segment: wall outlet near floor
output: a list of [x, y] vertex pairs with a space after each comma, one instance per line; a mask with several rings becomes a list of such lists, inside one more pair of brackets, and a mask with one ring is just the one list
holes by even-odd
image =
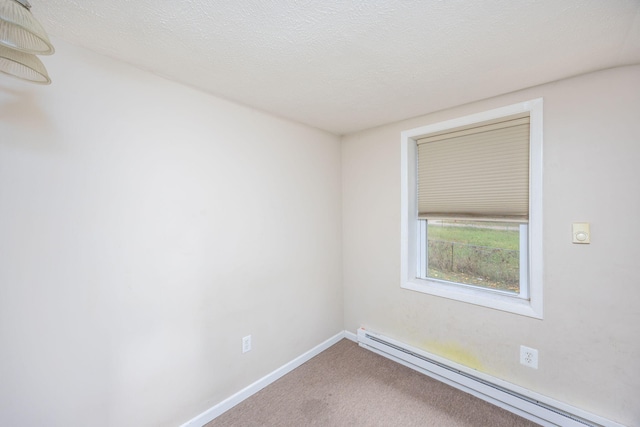
[[249, 335], [242, 338], [242, 353], [245, 353], [251, 350], [251, 335]]
[[538, 350], [534, 349], [521, 345], [520, 348], [520, 362], [521, 364], [534, 369], [538, 369]]

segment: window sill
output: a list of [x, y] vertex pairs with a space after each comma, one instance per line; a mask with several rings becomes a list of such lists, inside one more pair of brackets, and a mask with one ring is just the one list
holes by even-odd
[[401, 286], [402, 288], [427, 294], [499, 310], [538, 319], [542, 319], [542, 308], [539, 301], [523, 299], [515, 295], [511, 296], [504, 293], [464, 286], [459, 286], [443, 283], [436, 281], [414, 278], [403, 282]]

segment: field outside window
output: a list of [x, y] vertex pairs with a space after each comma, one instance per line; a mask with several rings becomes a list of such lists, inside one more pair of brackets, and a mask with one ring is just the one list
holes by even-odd
[[426, 278], [520, 294], [520, 224], [511, 222], [504, 223], [484, 221], [436, 220], [423, 220], [426, 224], [427, 245], [426, 256]]

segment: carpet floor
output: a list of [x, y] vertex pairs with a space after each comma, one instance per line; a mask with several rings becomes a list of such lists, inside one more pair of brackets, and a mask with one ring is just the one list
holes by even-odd
[[385, 427], [402, 426], [473, 427], [481, 426], [500, 427], [534, 427], [534, 423], [360, 347], [355, 343], [344, 339], [207, 424], [206, 427], [285, 426]]

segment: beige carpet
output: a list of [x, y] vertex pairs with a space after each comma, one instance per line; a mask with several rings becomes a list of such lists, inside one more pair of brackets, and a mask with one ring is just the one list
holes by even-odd
[[341, 341], [209, 423], [206, 427], [237, 426], [367, 426], [413, 426], [466, 427], [486, 426], [495, 427], [529, 427], [538, 425], [362, 348], [347, 339]]

